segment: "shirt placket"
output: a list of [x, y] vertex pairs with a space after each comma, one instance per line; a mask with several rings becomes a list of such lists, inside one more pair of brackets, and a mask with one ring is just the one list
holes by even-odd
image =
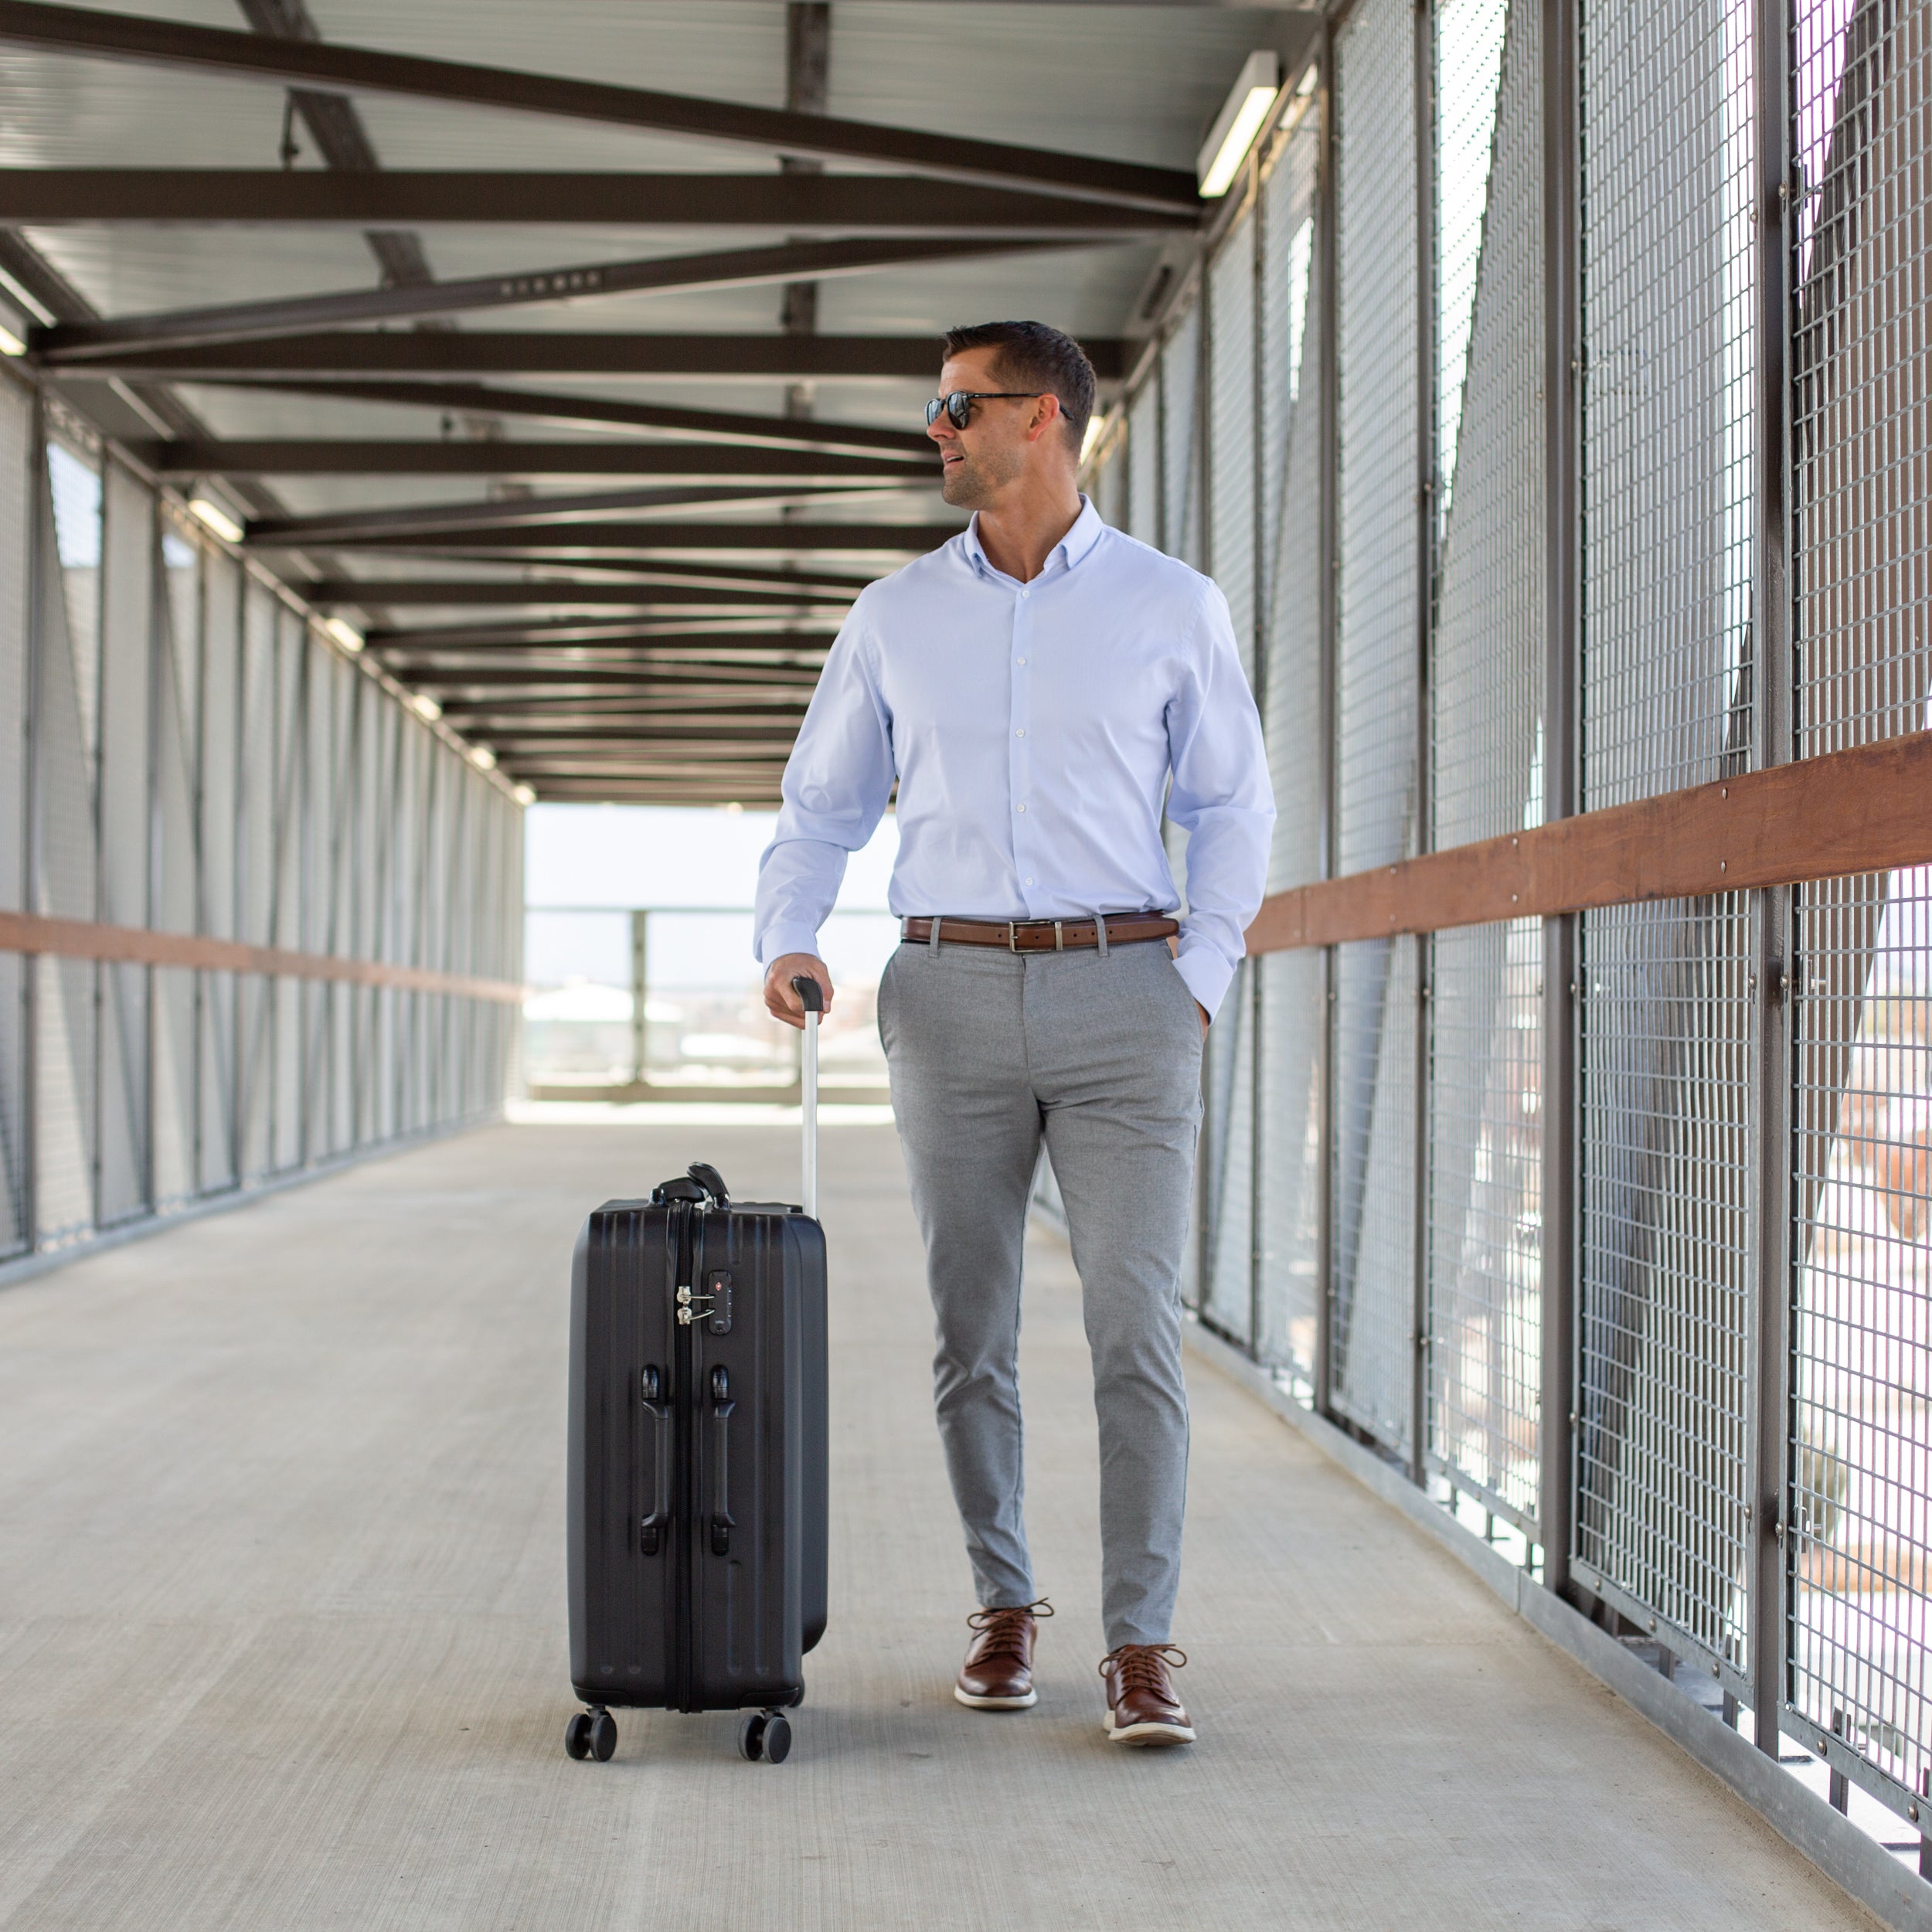
[[1014, 594], [1009, 657], [1009, 811], [1014, 863], [1026, 913], [1034, 913], [1040, 871], [1034, 838], [1032, 775], [1035, 756], [1031, 694], [1032, 591], [1031, 587], [1022, 586]]

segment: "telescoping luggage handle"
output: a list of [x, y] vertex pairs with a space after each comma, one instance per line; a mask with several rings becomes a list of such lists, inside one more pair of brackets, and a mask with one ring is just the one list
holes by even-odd
[[817, 1219], [818, 1158], [818, 1029], [823, 1008], [823, 992], [818, 981], [808, 975], [795, 976], [791, 982], [805, 1009], [801, 1057], [802, 1182], [803, 1205], [806, 1215]]

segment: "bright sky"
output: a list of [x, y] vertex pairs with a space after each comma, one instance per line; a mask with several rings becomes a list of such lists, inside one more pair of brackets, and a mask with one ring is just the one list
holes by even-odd
[[[758, 857], [774, 833], [776, 813], [643, 806], [539, 804], [526, 812], [526, 898], [527, 906], [750, 907], [753, 901]], [[849, 864], [838, 904], [842, 910], [884, 910], [888, 878], [898, 849], [896, 818], [888, 812], [869, 845]]]
[[[526, 974], [533, 985], [553, 986], [584, 979], [614, 987], [629, 984], [631, 922], [624, 916], [546, 913], [543, 908], [743, 908], [736, 917], [654, 917], [650, 923], [651, 984], [674, 989], [717, 989], [756, 982], [750, 917], [759, 857], [775, 828], [775, 813], [618, 805], [535, 804], [526, 812]], [[883, 915], [897, 843], [896, 819], [889, 812], [869, 846], [850, 862], [835, 917], [821, 931], [822, 954], [842, 982], [873, 981], [896, 941], [896, 924]]]

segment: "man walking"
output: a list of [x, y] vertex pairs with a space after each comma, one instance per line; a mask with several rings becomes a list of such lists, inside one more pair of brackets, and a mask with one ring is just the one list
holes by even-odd
[[[951, 331], [928, 421], [947, 502], [977, 512], [966, 532], [859, 595], [832, 649], [787, 769], [777, 832], [760, 862], [756, 934], [770, 1011], [802, 1025], [795, 975], [832, 985], [815, 947], [850, 852], [866, 844], [897, 784], [900, 848], [889, 893], [903, 937], [879, 988], [879, 1022], [936, 1316], [937, 1423], [981, 1604], [954, 1696], [975, 1709], [1031, 1706], [1038, 1600], [1024, 1530], [1017, 1345], [1027, 1198], [1043, 1134], [1064, 1200], [1092, 1356], [1100, 1434], [1107, 1733], [1128, 1744], [1185, 1743], [1196, 1734], [1173, 1686], [1170, 1621], [1178, 1588], [1188, 1445], [1179, 1281], [1193, 1173], [1202, 1036], [1232, 978], [1264, 888], [1274, 810], [1259, 723], [1219, 590], [1191, 569], [1106, 527], [1077, 488], [1079, 451], [1096, 394], [1093, 369], [1076, 342], [1038, 322], [1000, 322]], [[1161, 842], [1162, 811], [1189, 833], [1185, 920]]]

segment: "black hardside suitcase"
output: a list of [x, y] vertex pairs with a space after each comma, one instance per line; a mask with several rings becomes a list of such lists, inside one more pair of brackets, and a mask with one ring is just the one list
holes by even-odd
[[571, 1304], [568, 1472], [568, 1592], [572, 1687], [588, 1708], [570, 1719], [565, 1745], [573, 1757], [609, 1759], [617, 1743], [614, 1706], [692, 1711], [750, 1709], [740, 1742], [747, 1757], [781, 1762], [791, 1747], [786, 1710], [803, 1700], [802, 1657], [823, 1634], [827, 1614], [828, 1449], [825, 1250], [815, 1209], [817, 1012], [808, 1012], [804, 1049], [805, 1206], [733, 1202], [716, 1170], [699, 1163], [645, 1199], [608, 1201], [590, 1215], [574, 1250]]

